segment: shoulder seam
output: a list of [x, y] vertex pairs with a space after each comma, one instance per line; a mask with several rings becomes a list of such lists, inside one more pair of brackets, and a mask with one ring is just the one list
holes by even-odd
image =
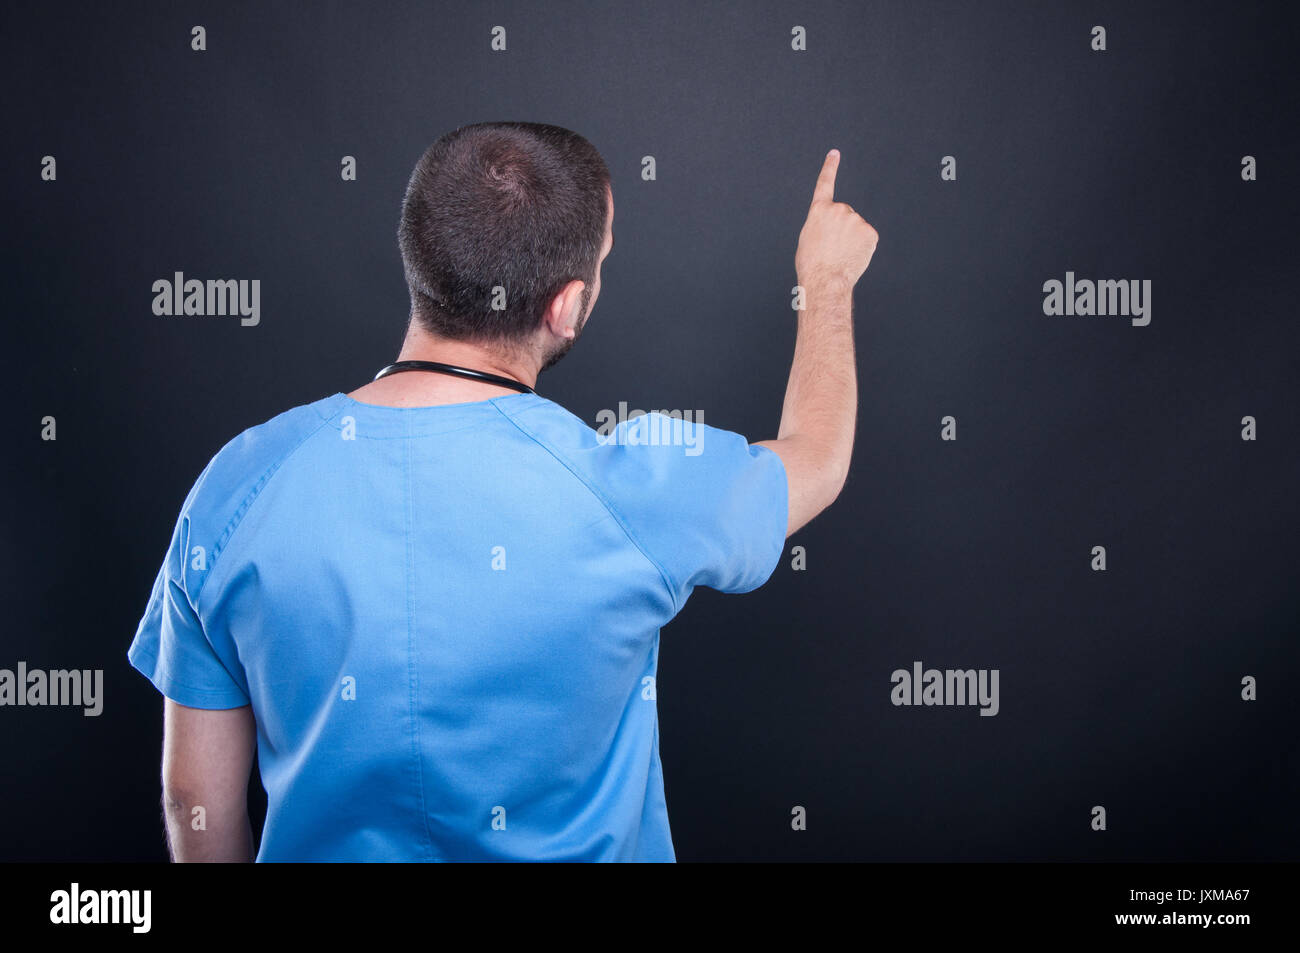
[[497, 407], [498, 411], [518, 429], [536, 444], [544, 449], [582, 483], [615, 520], [633, 545], [651, 564], [658, 572], [668, 591], [675, 615], [682, 610], [677, 598], [677, 588], [671, 576], [662, 564], [650, 554], [631, 529], [625, 519], [605, 496], [557, 450], [539, 436], [531, 431], [509, 414]]
[[262, 491], [287, 460], [302, 446], [328, 424], [334, 415], [323, 417], [317, 425], [313, 427], [295, 444], [273, 462], [245, 496], [223, 529], [211, 554], [209, 567], [196, 591], [190, 596], [191, 604], [197, 613], [199, 599], [207, 584], [215, 574], [218, 562], [228, 547], [229, 542]]

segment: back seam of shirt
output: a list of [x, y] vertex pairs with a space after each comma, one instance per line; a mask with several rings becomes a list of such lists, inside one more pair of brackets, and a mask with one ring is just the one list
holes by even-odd
[[407, 438], [404, 445], [404, 480], [406, 539], [406, 602], [408, 689], [408, 711], [410, 719], [412, 751], [420, 800], [420, 812], [425, 838], [425, 854], [427, 859], [434, 859], [433, 839], [429, 818], [423, 768], [423, 752], [421, 744], [417, 701], [420, 688], [418, 666], [416, 662], [416, 645], [414, 619], [414, 589], [415, 577], [413, 468], [410, 423], [408, 419]]
[[191, 604], [196, 610], [201, 594], [216, 573], [218, 562], [229, 546], [234, 534], [242, 524], [245, 517], [271, 479], [281, 468], [304, 444], [318, 433], [332, 420], [337, 413], [327, 418], [323, 418], [318, 425], [305, 434], [294, 446], [277, 458], [258, 480], [236, 509], [220, 535], [210, 558], [210, 571], [205, 573], [196, 592], [189, 596]]
[[668, 591], [676, 615], [681, 609], [676, 596], [677, 589], [671, 576], [661, 563], [652, 556], [631, 529], [624, 518], [594, 485], [561, 453], [538, 435], [532, 432], [511, 415], [506, 413], [498, 406], [494, 404], [499, 412], [526, 436], [549, 453], [577, 479], [582, 483], [615, 520], [633, 545], [651, 564], [658, 572]]

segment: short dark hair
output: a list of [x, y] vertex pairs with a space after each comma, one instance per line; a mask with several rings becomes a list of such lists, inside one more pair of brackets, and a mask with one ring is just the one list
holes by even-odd
[[[546, 307], [569, 281], [585, 281], [584, 310], [596, 275], [603, 246], [608, 209], [609, 170], [598, 151], [581, 135], [560, 127], [539, 123], [491, 122], [463, 126], [441, 137], [426, 150], [414, 169], [405, 194], [398, 234], [414, 319], [430, 332], [457, 340], [520, 343], [535, 333]], [[504, 287], [505, 310], [493, 310], [494, 287]]]

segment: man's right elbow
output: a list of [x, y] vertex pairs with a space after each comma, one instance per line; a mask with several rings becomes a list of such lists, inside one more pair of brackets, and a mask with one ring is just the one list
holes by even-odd
[[847, 463], [835, 467], [830, 475], [825, 489], [823, 498], [825, 501], [823, 509], [829, 507], [838, 497], [842, 492], [846, 484], [849, 473], [849, 467]]
[[805, 524], [825, 512], [835, 501], [841, 493], [847, 478], [847, 473], [841, 474], [837, 473], [827, 477], [819, 486], [812, 496], [814, 510]]

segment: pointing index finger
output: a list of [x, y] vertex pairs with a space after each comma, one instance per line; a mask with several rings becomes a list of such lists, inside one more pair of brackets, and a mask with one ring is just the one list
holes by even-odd
[[835, 180], [841, 153], [836, 149], [832, 149], [827, 155], [818, 177], [814, 192], [813, 201], [833, 202]]

